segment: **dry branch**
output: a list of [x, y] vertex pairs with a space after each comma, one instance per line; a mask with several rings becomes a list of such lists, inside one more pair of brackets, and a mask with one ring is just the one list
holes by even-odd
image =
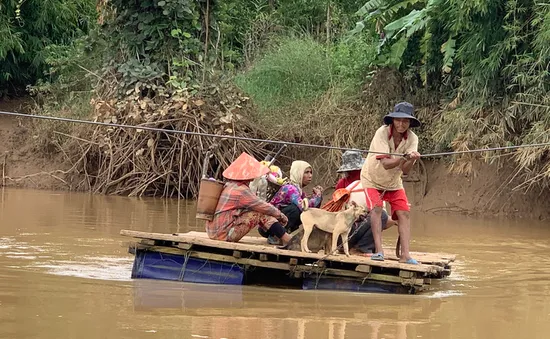
[[[75, 189], [90, 189], [96, 193], [111, 194], [123, 194], [133, 196], [179, 196], [185, 198], [197, 197], [202, 166], [207, 150], [214, 154], [209, 175], [213, 175], [219, 167], [226, 168], [242, 151], [247, 152], [260, 159], [267, 155], [262, 146], [255, 143], [164, 132], [155, 132], [132, 129], [100, 127], [81, 129], [80, 135], [71, 137], [63, 147], [65, 152], [74, 159], [73, 166], [83, 178]], [[225, 91], [206, 98], [186, 96], [175, 96], [158, 100], [136, 96], [118, 101], [93, 100], [96, 120], [129, 125], [140, 125], [162, 129], [218, 134], [231, 134], [239, 136], [249, 136], [257, 131], [245, 117], [242, 107], [246, 105], [247, 99], [232, 91]], [[86, 148], [84, 154], [77, 151], [82, 149], [84, 144]]]

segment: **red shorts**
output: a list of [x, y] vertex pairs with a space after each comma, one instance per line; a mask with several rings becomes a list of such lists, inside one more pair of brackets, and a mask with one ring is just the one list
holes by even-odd
[[383, 201], [389, 202], [392, 214], [392, 219], [397, 220], [396, 211], [410, 211], [410, 206], [404, 189], [394, 190], [396, 191], [390, 191], [378, 190], [374, 188], [365, 188], [366, 201], [366, 205], [369, 210], [375, 207], [383, 207]]

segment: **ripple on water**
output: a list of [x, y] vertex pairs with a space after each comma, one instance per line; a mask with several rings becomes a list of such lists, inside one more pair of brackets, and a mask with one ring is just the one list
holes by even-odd
[[17, 259], [21, 259], [32, 260], [37, 259], [37, 256], [30, 255], [26, 255], [19, 254], [15, 255], [6, 255], [7, 258]]
[[[49, 274], [64, 276], [69, 276], [81, 278], [120, 281], [130, 281], [133, 258], [129, 257], [115, 257], [107, 255], [102, 256], [100, 255], [89, 256], [85, 255], [79, 256], [70, 255], [70, 253], [64, 253], [60, 244], [52, 243], [46, 243], [41, 246], [34, 246], [22, 241], [17, 241], [13, 238], [0, 238], [0, 254], [5, 258], [12, 259], [6, 267], [31, 270], [41, 270]], [[55, 253], [55, 258], [46, 254], [51, 253]], [[72, 260], [65, 260], [69, 255]], [[15, 260], [19, 260], [23, 262], [10, 262]]]
[[8, 237], [7, 237], [4, 237], [0, 238], [0, 249], [7, 249], [11, 248], [16, 239]]
[[431, 294], [427, 294], [426, 297], [429, 298], [444, 298], [456, 296], [461, 296], [466, 294], [462, 292], [454, 290], [448, 290], [444, 291], [437, 291]]
[[107, 257], [93, 257], [94, 261], [85, 257], [81, 258], [77, 258], [76, 263], [74, 260], [68, 261], [59, 261], [52, 263], [40, 263], [29, 267], [45, 269], [47, 273], [62, 276], [69, 276], [81, 278], [118, 281], [129, 281], [131, 276], [132, 259]]

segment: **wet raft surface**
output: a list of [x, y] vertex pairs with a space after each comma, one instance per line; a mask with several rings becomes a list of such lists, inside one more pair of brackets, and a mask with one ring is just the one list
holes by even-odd
[[393, 249], [385, 248], [386, 261], [374, 261], [367, 257], [338, 255], [329, 255], [296, 251], [282, 250], [268, 244], [264, 238], [246, 236], [237, 243], [210, 240], [205, 232], [193, 232], [173, 234], [151, 233], [126, 230], [122, 230], [121, 235], [138, 238], [138, 242], [130, 244], [130, 252], [136, 254], [132, 274], [132, 278], [144, 278], [174, 280], [203, 283], [234, 284], [247, 284], [297, 288], [399, 293], [417, 293], [425, 290], [436, 281], [451, 274], [451, 264], [455, 259], [455, 255], [438, 253], [411, 252], [412, 256], [420, 262], [419, 266], [399, 263]]

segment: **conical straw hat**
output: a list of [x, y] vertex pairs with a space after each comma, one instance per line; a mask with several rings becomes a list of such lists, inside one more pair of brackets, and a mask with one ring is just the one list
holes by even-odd
[[232, 162], [228, 168], [223, 172], [223, 176], [227, 179], [232, 180], [252, 180], [260, 177], [265, 174], [269, 173], [269, 168], [262, 164], [251, 156], [243, 152], [236, 160]]

